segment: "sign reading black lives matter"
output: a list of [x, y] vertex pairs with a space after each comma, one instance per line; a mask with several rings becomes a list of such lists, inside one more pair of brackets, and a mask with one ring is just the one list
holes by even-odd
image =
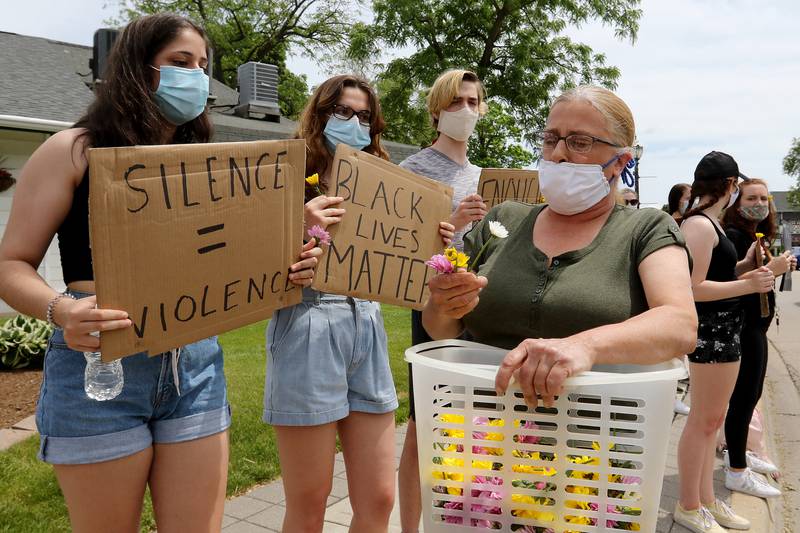
[[142, 352], [153, 355], [266, 318], [276, 309], [300, 302], [301, 290], [288, 282], [288, 267], [297, 260], [302, 244], [302, 222], [305, 163], [305, 146], [302, 140], [248, 142], [93, 149], [89, 153], [90, 181], [90, 232], [98, 307], [128, 311], [134, 327], [101, 333], [101, 350], [104, 361]]
[[442, 253], [443, 245], [438, 224], [450, 217], [453, 189], [438, 182], [422, 177], [380, 158], [339, 144], [333, 161], [332, 176], [327, 195], [345, 198], [340, 206], [346, 210], [341, 222], [329, 228], [333, 241], [320, 261], [312, 287], [321, 291], [352, 296], [421, 310], [428, 296], [427, 283], [433, 272], [424, 264], [433, 254]]

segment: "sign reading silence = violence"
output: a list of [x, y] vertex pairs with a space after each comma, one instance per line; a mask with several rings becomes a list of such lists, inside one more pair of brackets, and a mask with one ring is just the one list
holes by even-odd
[[438, 224], [450, 217], [453, 189], [431, 179], [422, 177], [373, 155], [339, 144], [334, 157], [328, 195], [344, 197], [340, 207], [346, 210], [341, 222], [330, 227], [332, 242], [321, 259], [312, 286], [321, 291], [352, 296], [421, 310], [428, 297], [427, 281], [433, 272], [424, 264], [434, 254], [441, 253], [443, 246]]
[[141, 352], [155, 354], [270, 317], [274, 310], [301, 302], [301, 290], [288, 282], [288, 267], [296, 261], [301, 249], [305, 161], [304, 140], [250, 142], [92, 149], [89, 153], [90, 181], [90, 234], [98, 307], [128, 311], [134, 327], [101, 333], [101, 353], [105, 361]]

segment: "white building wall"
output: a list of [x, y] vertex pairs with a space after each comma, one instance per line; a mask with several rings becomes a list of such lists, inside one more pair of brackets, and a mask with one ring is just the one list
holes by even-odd
[[[49, 134], [0, 129], [0, 157], [6, 157], [1, 166], [9, 169], [14, 177], [18, 178], [22, 167], [33, 152], [48, 138]], [[61, 268], [56, 236], [54, 237], [38, 269], [38, 273], [55, 289], [61, 291], [65, 289]], [[0, 194], [0, 240], [3, 236], [7, 225], [16, 185]], [[0, 316], [14, 313], [13, 309], [0, 299]]]

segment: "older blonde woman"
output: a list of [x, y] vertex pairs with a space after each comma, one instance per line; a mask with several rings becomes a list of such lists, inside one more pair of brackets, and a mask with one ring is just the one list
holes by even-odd
[[637, 210], [615, 205], [614, 189], [630, 158], [635, 135], [633, 118], [628, 106], [608, 89], [584, 85], [562, 94], [552, 105], [544, 130], [538, 135], [543, 157], [539, 168], [541, 189], [549, 204], [528, 205], [509, 201], [494, 208], [465, 236], [465, 250], [473, 256], [490, 239], [490, 222], [500, 221], [510, 233], [506, 239], [491, 239], [477, 266], [478, 273], [464, 272], [435, 276], [430, 282], [431, 296], [422, 315], [425, 329], [435, 339], [456, 337], [465, 329], [479, 342], [510, 349], [496, 377], [496, 389], [503, 394], [515, 372], [527, 403], [535, 405], [539, 395], [550, 405], [567, 378], [602, 363], [652, 364], [678, 357], [694, 349], [697, 327], [685, 241], [672, 217], [655, 209]]

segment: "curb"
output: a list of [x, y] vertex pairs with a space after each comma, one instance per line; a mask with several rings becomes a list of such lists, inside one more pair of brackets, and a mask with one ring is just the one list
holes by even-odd
[[35, 415], [31, 415], [14, 424], [9, 428], [0, 429], [0, 452], [4, 451], [14, 445], [28, 438], [37, 434], [37, 430], [35, 420]]
[[[783, 492], [783, 497], [770, 502], [770, 509], [773, 513], [775, 532], [791, 533], [795, 530], [793, 526], [800, 517], [800, 495], [798, 483], [800, 479], [800, 464], [797, 460], [795, 449], [800, 442], [800, 425], [797, 420], [800, 415], [800, 380], [796, 386], [792, 373], [793, 368], [783, 351], [771, 337], [769, 341], [774, 354], [768, 361], [767, 384], [768, 396], [771, 400], [767, 412], [768, 434], [772, 442], [768, 442], [770, 449], [775, 451], [775, 459], [781, 469], [782, 477], [780, 481], [780, 487]], [[774, 444], [780, 442], [780, 447]]]

